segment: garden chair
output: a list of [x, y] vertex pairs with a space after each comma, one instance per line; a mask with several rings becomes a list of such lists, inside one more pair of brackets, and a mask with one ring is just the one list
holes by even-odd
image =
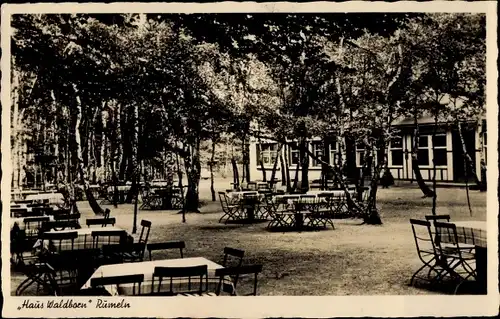
[[225, 219], [225, 223], [226, 225], [228, 221], [233, 220], [237, 220], [241, 219], [241, 215], [240, 206], [241, 205], [229, 204], [229, 200], [227, 195], [223, 192], [219, 192], [219, 197], [223, 213], [222, 217], [219, 219], [219, 223], [223, 221]]
[[42, 226], [44, 222], [48, 222], [50, 220], [48, 216], [44, 216], [40, 217], [26, 217], [23, 221], [25, 225], [25, 229], [26, 239], [30, 241], [36, 240], [38, 238], [40, 229], [42, 229]]
[[54, 220], [57, 221], [64, 220], [68, 221], [69, 220], [74, 220], [78, 221], [80, 219], [81, 215], [80, 213], [72, 213], [74, 214], [68, 213], [65, 213], [61, 214], [55, 214], [54, 216]]
[[[144, 281], [144, 274], [132, 274], [134, 275], [112, 276], [91, 278], [91, 287], [94, 289], [99, 288], [103, 288], [110, 285], [117, 285], [119, 290], [127, 287], [127, 291], [132, 283], [132, 290], [131, 295], [141, 295], [141, 286]], [[124, 285], [123, 288], [119, 286]]]
[[[410, 281], [410, 285], [413, 285], [416, 278], [424, 280], [429, 282], [433, 285], [442, 280], [447, 274], [447, 270], [443, 266], [445, 265], [438, 254], [431, 231], [431, 225], [429, 221], [410, 219], [413, 234], [418, 256], [423, 264], [412, 276]], [[420, 272], [427, 270], [427, 276], [423, 277], [419, 276]], [[435, 272], [437, 276], [431, 277], [431, 273]]]
[[146, 220], [141, 220], [141, 230], [139, 238], [137, 242], [127, 247], [129, 249], [122, 253], [123, 260], [126, 262], [134, 262], [143, 260], [145, 251], [149, 236], [152, 223]]
[[62, 230], [73, 229], [80, 229], [81, 227], [78, 221], [79, 220], [61, 220], [57, 221], [47, 221], [42, 223], [42, 227], [41, 232], [46, 232], [52, 230], [58, 231]]
[[52, 207], [33, 207], [32, 210], [32, 215], [35, 216], [42, 216], [53, 215], [54, 213], [54, 208]]
[[272, 193], [265, 193], [263, 198], [257, 207], [257, 212], [258, 216], [262, 219], [266, 219], [273, 214], [274, 208], [273, 198]]
[[177, 209], [182, 209], [184, 205], [184, 193], [183, 189], [177, 187], [173, 187], [172, 190], [172, 208]]
[[475, 254], [464, 250], [459, 242], [456, 225], [452, 223], [440, 222], [435, 222], [434, 225], [436, 229], [436, 246], [440, 259], [444, 262], [444, 266], [452, 278], [457, 281], [456, 287], [454, 293], [456, 294], [460, 286], [470, 278], [476, 279], [477, 277], [475, 265]]
[[183, 258], [183, 250], [186, 246], [184, 241], [170, 241], [172, 242], [153, 243], [147, 244], [147, 250], [148, 250], [150, 262], [152, 259], [152, 253], [153, 251], [162, 250], [179, 249], [180, 253], [180, 257]]
[[153, 295], [166, 296], [185, 295], [183, 296], [194, 295], [204, 295], [202, 294], [208, 290], [208, 269], [207, 265], [199, 265], [201, 266], [179, 267], [155, 267], [153, 275], [151, 291]]
[[113, 218], [90, 218], [86, 219], [86, 224], [88, 227], [98, 225], [102, 227], [107, 227], [105, 226], [110, 225], [114, 226], [116, 222], [116, 220], [113, 216]]
[[92, 231], [91, 235], [92, 239], [92, 248], [97, 249], [102, 248], [100, 247], [104, 245], [117, 244], [124, 244], [126, 236], [126, 230], [121, 231], [109, 230], [95, 230], [97, 231]]
[[79, 267], [78, 263], [75, 257], [75, 241], [79, 234], [75, 231], [70, 231], [68, 232], [46, 232], [41, 235], [41, 240], [43, 241], [44, 247], [43, 253], [39, 256], [41, 261], [49, 264], [55, 271], [56, 275], [55, 279], [59, 285], [66, 284], [76, 284], [77, 271]]
[[37, 286], [37, 296], [40, 292], [40, 287], [47, 289], [49, 295], [57, 296], [60, 295], [60, 290], [56, 280], [56, 275], [55, 271], [49, 264], [45, 263], [38, 263], [31, 264], [22, 266], [22, 272], [27, 278], [19, 284], [16, 290], [15, 295], [20, 297], [26, 289], [35, 283]]
[[245, 252], [244, 250], [237, 249], [229, 247], [225, 247], [223, 251], [224, 252], [224, 256], [222, 264], [223, 267], [227, 267], [230, 266], [229, 263], [234, 264], [232, 265], [236, 264], [236, 267], [240, 267], [242, 265]]
[[[258, 274], [262, 272], [262, 265], [246, 265], [244, 266], [215, 269], [215, 276], [219, 278], [219, 282], [217, 290], [215, 295], [220, 295], [222, 289], [223, 290], [229, 292], [233, 296], [239, 295], [240, 296], [247, 296], [251, 295], [256, 296], [257, 294]], [[237, 290], [236, 290], [238, 283], [243, 276], [253, 274], [253, 288], [252, 292], [247, 294], [237, 293]], [[225, 281], [228, 276], [232, 279], [232, 284], [225, 282]]]
[[26, 217], [28, 214], [28, 209], [26, 208], [15, 208], [11, 207], [10, 209], [10, 213], [11, 217], [15, 218]]

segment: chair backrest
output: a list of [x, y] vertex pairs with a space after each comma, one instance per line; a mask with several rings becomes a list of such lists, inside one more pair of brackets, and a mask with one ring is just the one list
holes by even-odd
[[454, 245], [459, 249], [455, 249], [461, 258], [460, 244], [458, 239], [458, 235], [456, 225], [452, 223], [442, 222], [437, 222], [437, 220], [434, 224], [436, 232], [435, 237], [435, 243], [436, 247], [440, 254], [446, 254], [446, 246], [441, 245], [444, 243]]
[[[133, 284], [133, 290], [132, 295], [141, 295], [141, 285], [144, 281], [144, 274], [134, 274], [132, 275], [113, 276], [103, 277], [97, 277], [91, 279], [91, 287], [94, 288], [102, 287], [110, 285]], [[138, 290], [136, 294], [136, 284], [138, 286]]]
[[47, 221], [42, 223], [42, 231], [47, 231], [54, 230], [58, 231], [59, 230], [76, 229], [80, 229], [81, 228], [77, 220], [61, 220], [57, 221]]
[[141, 220], [141, 231], [138, 242], [141, 243], [147, 243], [151, 227], [152, 224], [151, 221], [145, 220]]
[[445, 221], [449, 222], [451, 218], [450, 215], [426, 215], [425, 218], [428, 221], [434, 221], [447, 220]]
[[107, 227], [105, 226], [110, 225], [114, 226], [116, 222], [116, 220], [113, 216], [113, 218], [90, 218], [86, 219], [86, 225], [89, 227], [94, 225], [98, 225], [102, 227]]
[[240, 275], [254, 274], [254, 278], [253, 291], [248, 294], [243, 294], [239, 293], [238, 295], [252, 295], [256, 296], [257, 294], [258, 274], [262, 272], [262, 265], [244, 265], [246, 266], [235, 267], [221, 268], [215, 270], [215, 276], [219, 278], [219, 283], [216, 294], [219, 296], [224, 279], [224, 277], [230, 276], [232, 279], [234, 291], [233, 289], [233, 294], [234, 296], [237, 287]]
[[64, 213], [66, 214], [58, 214], [54, 215], [54, 220], [58, 221], [61, 220], [79, 220], [81, 216], [81, 214], [79, 213], [72, 213], [74, 214], [68, 213], [69, 214]]
[[[201, 294], [208, 290], [208, 269], [207, 265], [199, 265], [201, 266], [179, 267], [155, 267], [153, 275], [152, 286], [152, 293], [162, 295], [175, 295], [179, 293], [196, 293]], [[162, 285], [164, 278], [168, 278], [165, 285]], [[168, 286], [168, 290], [164, 290], [165, 286]], [[156, 277], [158, 281], [156, 286], [155, 279]], [[198, 278], [198, 280], [192, 280], [192, 278]], [[187, 289], [185, 288], [187, 283]]]
[[244, 250], [237, 249], [229, 247], [225, 247], [224, 249], [224, 253], [223, 266], [226, 267], [228, 266], [229, 258], [232, 257], [237, 261], [237, 264], [238, 268], [242, 264], [245, 252]]
[[227, 212], [228, 208], [228, 203], [229, 201], [227, 196], [225, 192], [219, 192], [219, 197], [221, 205], [222, 208], [224, 212]]
[[46, 232], [41, 234], [42, 241], [49, 240], [49, 252], [59, 252], [63, 251], [74, 250], [74, 243], [76, 238], [78, 237], [78, 233], [75, 231], [67, 231], [62, 232]]
[[126, 236], [126, 231], [124, 230], [116, 231], [118, 230], [95, 230], [97, 231], [92, 231], [91, 235], [92, 239], [92, 248], [98, 248], [104, 245], [117, 244], [121, 244], [125, 242]]
[[184, 241], [172, 241], [168, 242], [154, 243], [149, 243], [147, 244], [147, 248], [149, 255], [149, 259], [152, 260], [152, 251], [159, 250], [179, 249], [181, 258], [183, 258], [183, 250], [186, 246]]
[[429, 252], [436, 253], [436, 249], [433, 237], [431, 233], [431, 225], [429, 221], [420, 220], [416, 219], [410, 219], [416, 247], [419, 258], [423, 260], [424, 254], [428, 254]]
[[48, 215], [53, 215], [54, 210], [53, 207], [33, 207], [32, 210], [33, 215], [39, 216]]
[[26, 208], [12, 208], [11, 206], [10, 211], [11, 217], [17, 218], [20, 217], [24, 217], [28, 215], [28, 209]]

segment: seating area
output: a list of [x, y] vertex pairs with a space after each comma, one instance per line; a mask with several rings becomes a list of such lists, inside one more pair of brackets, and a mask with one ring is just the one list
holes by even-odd
[[[218, 192], [219, 199], [223, 213], [218, 222], [225, 223], [249, 223], [265, 221], [269, 221], [267, 228], [271, 230], [295, 230], [299, 231], [311, 229], [325, 229], [330, 227], [335, 230], [334, 220], [340, 218], [352, 218], [356, 217], [349, 208], [345, 192], [341, 190], [322, 190], [310, 191], [303, 194], [287, 194], [281, 190], [266, 188], [258, 188], [258, 182], [244, 184], [245, 187], [238, 186], [233, 189], [228, 189], [224, 192]], [[354, 202], [357, 198], [354, 189], [349, 189], [349, 195]]]
[[[110, 216], [110, 208], [101, 216], [89, 215], [89, 210], [84, 214], [66, 209], [61, 205], [57, 207], [44, 199], [40, 202], [25, 201], [21, 199], [12, 203], [11, 210], [11, 262], [14, 269], [22, 274], [23, 280], [16, 285], [15, 295], [55, 295], [60, 296], [83, 295], [146, 295], [181, 296], [198, 295], [215, 296], [223, 294], [230, 295], [237, 295], [236, 289], [238, 269], [243, 266], [244, 251], [228, 247], [224, 249], [221, 264], [202, 257], [185, 257], [186, 241], [151, 241], [151, 231], [154, 226], [151, 221], [142, 218], [136, 235], [117, 225], [117, 216]], [[183, 205], [182, 192], [171, 192], [171, 209]], [[141, 201], [143, 206], [149, 206], [151, 210], [156, 197], [143, 196]], [[263, 269], [261, 265], [251, 265], [255, 275]], [[228, 274], [214, 271], [230, 266]], [[241, 268], [242, 273], [248, 273], [249, 269]], [[101, 201], [110, 200], [105, 194]], [[158, 209], [165, 206], [161, 203]]]

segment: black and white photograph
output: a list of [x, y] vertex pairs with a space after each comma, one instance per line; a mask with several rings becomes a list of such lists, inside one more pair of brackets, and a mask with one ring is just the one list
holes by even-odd
[[6, 5], [2, 7], [2, 287], [5, 317], [153, 316], [158, 317], [238, 317], [301, 316], [309, 316], [398, 315], [493, 315], [499, 312], [497, 157], [498, 137], [496, 3], [488, 2], [460, 4], [443, 1], [440, 5], [420, 3], [406, 9], [402, 3], [373, 3], [312, 5], [287, 3], [180, 4], [168, 6], [131, 3], [60, 5]]

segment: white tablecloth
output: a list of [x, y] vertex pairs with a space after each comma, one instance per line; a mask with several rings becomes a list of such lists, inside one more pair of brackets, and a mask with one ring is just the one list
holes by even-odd
[[459, 243], [472, 244], [477, 246], [487, 248], [487, 225], [486, 221], [461, 221], [459, 222], [454, 222], [457, 228], [457, 232]]
[[[106, 231], [121, 232], [126, 231], [118, 227], [112, 226], [106, 227], [90, 227], [73, 230], [69, 229], [70, 230], [57, 230], [59, 231], [52, 230], [48, 232], [53, 233], [59, 233], [72, 232], [77, 231], [78, 236], [75, 240], [74, 245], [74, 249], [87, 249], [92, 248], [92, 237], [91, 235], [93, 231]], [[40, 239], [35, 243], [33, 248], [37, 248], [41, 246], [42, 243]], [[48, 247], [48, 240], [43, 240], [43, 247], [46, 248]], [[106, 244], [105, 242], [101, 244]]]
[[[144, 274], [144, 282], [141, 286], [141, 294], [146, 294], [151, 293], [152, 283], [152, 279], [155, 267], [185, 267], [207, 265], [208, 271], [209, 288], [212, 287], [212, 290], [218, 283], [218, 278], [215, 278], [215, 270], [224, 267], [203, 257], [193, 257], [191, 258], [185, 258], [161, 260], [129, 263], [108, 265], [100, 266], [82, 287], [82, 289], [91, 288], [91, 279], [95, 278], [113, 276], [121, 276], [125, 275]], [[106, 286], [105, 289], [113, 295], [126, 295], [130, 293], [130, 285], [123, 285], [123, 287], [111, 286]], [[158, 284], [157, 280], [154, 284]]]
[[42, 193], [44, 194], [39, 194], [27, 195], [26, 200], [40, 201], [45, 200], [49, 200], [49, 204], [60, 204], [64, 203], [64, 196], [60, 193]]

